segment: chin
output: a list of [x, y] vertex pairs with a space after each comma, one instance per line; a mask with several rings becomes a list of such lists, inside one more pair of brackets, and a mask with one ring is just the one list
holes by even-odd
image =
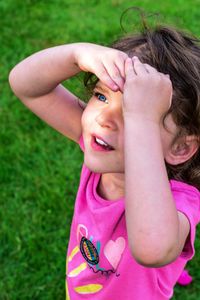
[[86, 157], [84, 157], [84, 163], [89, 170], [95, 173], [101, 173], [99, 174], [110, 173], [124, 173], [124, 170], [120, 170], [118, 164], [117, 167], [112, 167], [111, 164], [110, 164], [106, 162], [102, 164], [102, 162], [98, 160], [93, 159], [89, 159]]
[[111, 173], [111, 171], [108, 167], [106, 171], [105, 169], [101, 164], [101, 166], [93, 162], [92, 162], [85, 160], [84, 163], [89, 170], [95, 173], [102, 173], [100, 174], [107, 173]]

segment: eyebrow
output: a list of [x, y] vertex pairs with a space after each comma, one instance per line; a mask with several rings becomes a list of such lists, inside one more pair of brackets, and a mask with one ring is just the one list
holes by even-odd
[[100, 90], [105, 93], [109, 93], [109, 91], [105, 88], [103, 87], [99, 84], [98, 84], [94, 87]]

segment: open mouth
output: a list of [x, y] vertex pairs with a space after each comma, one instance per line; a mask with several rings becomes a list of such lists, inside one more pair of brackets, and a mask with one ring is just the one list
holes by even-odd
[[106, 142], [99, 137], [95, 136], [93, 136], [92, 143], [93, 148], [97, 149], [95, 150], [100, 150], [109, 151], [114, 150], [114, 148]]

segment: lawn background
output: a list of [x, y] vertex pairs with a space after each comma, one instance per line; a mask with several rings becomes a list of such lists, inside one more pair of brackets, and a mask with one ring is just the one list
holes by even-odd
[[[144, 7], [148, 13], [157, 12], [161, 13], [163, 22], [187, 29], [200, 37], [200, 0], [175, 0], [162, 1], [135, 1], [117, 0], [107, 1], [59, 0], [55, 1], [17, 0], [0, 0], [0, 88], [1, 92], [0, 111], [0, 155], [1, 159], [0, 180], [0, 300], [26, 300], [30, 299], [57, 300], [65, 299], [65, 258], [74, 200], [78, 184], [82, 158], [82, 154], [78, 147], [46, 125], [24, 107], [11, 92], [7, 82], [9, 70], [18, 62], [27, 56], [41, 49], [61, 44], [79, 41], [83, 41], [108, 44], [122, 33], [119, 21], [122, 12], [131, 5]], [[190, 300], [200, 300], [200, 275], [199, 271], [200, 255], [199, 229], [196, 244], [196, 256], [187, 266], [194, 278], [194, 282], [189, 287], [176, 287], [173, 299]], [[80, 97], [83, 95], [81, 77], [69, 80], [67, 87]], [[130, 29], [130, 20], [136, 27], [138, 22], [136, 16], [132, 15], [127, 21], [127, 29]]]

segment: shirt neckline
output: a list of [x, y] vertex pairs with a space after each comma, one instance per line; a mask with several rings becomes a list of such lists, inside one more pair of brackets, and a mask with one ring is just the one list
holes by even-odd
[[97, 189], [101, 176], [101, 174], [99, 173], [93, 173], [94, 175], [94, 179], [93, 192], [95, 199], [97, 199], [99, 202], [109, 205], [113, 203], [116, 203], [124, 201], [124, 197], [121, 197], [117, 199], [113, 200], [106, 199], [102, 197], [98, 194]]

